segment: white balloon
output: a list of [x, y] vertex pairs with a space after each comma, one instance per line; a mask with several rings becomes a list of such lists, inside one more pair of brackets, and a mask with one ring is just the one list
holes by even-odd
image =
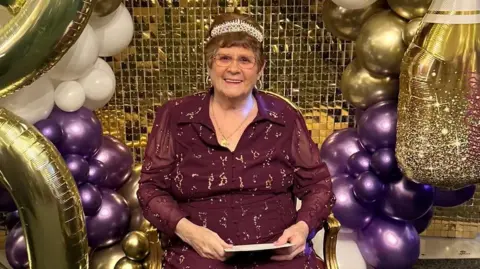
[[341, 7], [348, 9], [359, 9], [366, 8], [378, 0], [332, 0], [335, 4]]
[[134, 29], [134, 25], [132, 17], [123, 3], [121, 4], [117, 10], [106, 18], [100, 18], [92, 16], [90, 20], [90, 24], [93, 28], [99, 41], [100, 47], [100, 56], [113, 56], [118, 54], [129, 46], [130, 43], [133, 38]]
[[[336, 247], [336, 256], [339, 269], [368, 269], [367, 265], [360, 251], [356, 242], [356, 233], [350, 230], [346, 231], [342, 228], [338, 234], [337, 238]], [[323, 248], [324, 230], [322, 230], [312, 239], [315, 251], [323, 260], [325, 260], [323, 256]]]
[[33, 124], [39, 121], [47, 118], [50, 114], [54, 106], [54, 87], [48, 76], [44, 75], [29, 85], [24, 87], [13, 94], [0, 99], [0, 106], [5, 108], [11, 111], [28, 122]]
[[104, 106], [110, 100], [113, 95], [115, 90], [114, 86], [114, 82], [111, 77], [108, 73], [100, 69], [95, 68], [88, 74], [84, 77], [80, 78], [78, 81], [84, 89], [86, 98], [85, 102], [85, 106], [90, 109], [94, 110]]
[[64, 111], [68, 112], [72, 112], [76, 111], [82, 107], [85, 101], [85, 93], [83, 87], [78, 82], [74, 81], [67, 81], [58, 85], [58, 86], [55, 90], [55, 103], [57, 107]]
[[116, 78], [114, 72], [110, 66], [106, 61], [101, 58], [98, 58], [94, 66], [94, 68], [102, 70], [108, 73], [112, 80], [114, 85], [114, 89], [116, 86]]
[[87, 25], [82, 33], [76, 42], [61, 59], [49, 72], [49, 76], [55, 80], [66, 81], [75, 80], [83, 76], [92, 69], [99, 55], [100, 49], [96, 34], [91, 26]]

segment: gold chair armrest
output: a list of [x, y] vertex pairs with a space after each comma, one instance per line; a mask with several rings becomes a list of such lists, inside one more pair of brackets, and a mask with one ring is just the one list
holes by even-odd
[[337, 237], [341, 227], [340, 222], [331, 214], [328, 218], [324, 223], [324, 228], [325, 232], [323, 252], [326, 266], [327, 269], [339, 269], [338, 266], [336, 254], [336, 247]]

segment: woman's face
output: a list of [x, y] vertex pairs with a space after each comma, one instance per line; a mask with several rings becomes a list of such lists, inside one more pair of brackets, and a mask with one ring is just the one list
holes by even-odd
[[260, 69], [257, 63], [258, 62], [252, 50], [241, 47], [231, 47], [229, 48], [222, 48], [218, 49], [212, 60], [212, 65], [209, 71], [209, 73], [215, 92], [219, 92], [228, 98], [236, 98], [243, 97], [249, 94], [254, 87], [263, 69], [263, 65]]

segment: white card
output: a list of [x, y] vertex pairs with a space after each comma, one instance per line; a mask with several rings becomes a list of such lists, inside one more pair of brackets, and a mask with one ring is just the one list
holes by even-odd
[[269, 243], [265, 244], [261, 244], [241, 245], [236, 245], [229, 249], [225, 249], [225, 252], [240, 252], [257, 251], [268, 250], [284, 248], [292, 246], [294, 246], [290, 243], [288, 243], [281, 245], [276, 246], [272, 243]]

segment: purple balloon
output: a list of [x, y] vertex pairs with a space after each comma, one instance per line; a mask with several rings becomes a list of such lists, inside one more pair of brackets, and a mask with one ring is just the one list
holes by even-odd
[[56, 145], [62, 140], [63, 134], [62, 129], [58, 123], [51, 119], [45, 119], [40, 121], [39, 121], [33, 125], [41, 132], [43, 136], [44, 136], [50, 141], [54, 144]]
[[86, 216], [86, 228], [89, 245], [94, 249], [98, 247], [104, 247], [112, 245], [120, 241], [127, 234], [130, 220], [130, 213], [128, 205], [125, 199], [120, 195], [114, 191], [107, 189], [101, 189], [102, 198], [102, 202], [99, 212], [94, 216]]
[[7, 259], [10, 265], [14, 269], [19, 269], [28, 268], [28, 257], [25, 238], [23, 234], [23, 230], [21, 224], [19, 223], [7, 234], [5, 247], [6, 255]]
[[357, 243], [363, 257], [367, 263], [375, 268], [382, 269], [404, 269], [411, 268], [418, 260], [420, 253], [420, 239], [418, 234], [412, 224], [406, 222], [398, 221], [384, 217], [375, 217], [366, 228], [358, 232], [358, 239]]
[[8, 191], [2, 186], [0, 184], [0, 211], [8, 212], [12, 212], [16, 210], [17, 210], [16, 205], [12, 197]]
[[396, 141], [397, 106], [396, 102], [390, 101], [382, 101], [368, 108], [363, 114], [358, 124], [358, 131], [361, 142], [369, 151], [373, 152], [380, 148], [394, 148]]
[[333, 208], [333, 212], [335, 216], [339, 221], [343, 227], [354, 229], [360, 229], [368, 225], [373, 217], [373, 211], [371, 208], [362, 206], [355, 198], [353, 191], [353, 178], [346, 174], [343, 174], [332, 177], [333, 192], [334, 192], [336, 198], [336, 202]]
[[416, 183], [404, 177], [401, 180], [387, 185], [385, 197], [381, 206], [381, 210], [390, 217], [399, 220], [412, 221], [419, 218], [432, 208], [434, 196], [434, 189], [432, 186], [423, 184]]
[[329, 171], [332, 176], [335, 175], [345, 173], [347, 172], [347, 161], [351, 155], [360, 151], [365, 151], [354, 128], [347, 128], [335, 132], [328, 136], [324, 142], [321, 147], [320, 153], [321, 157], [328, 167]]
[[366, 151], [360, 151], [358, 152], [353, 154], [347, 161], [347, 167], [348, 173], [354, 177], [357, 177], [362, 173], [370, 170], [371, 158], [372, 157], [370, 153]]
[[100, 191], [93, 185], [87, 182], [78, 188], [83, 208], [84, 212], [86, 216], [93, 216], [97, 214], [102, 204], [102, 195]]
[[65, 156], [65, 161], [67, 166], [73, 177], [77, 183], [77, 185], [80, 185], [86, 181], [88, 177], [89, 168], [89, 164], [88, 163], [82, 156], [78, 155], [71, 154]]
[[88, 175], [88, 182], [92, 183], [92, 184], [96, 185], [101, 182], [106, 180], [107, 176], [107, 170], [105, 166], [102, 162], [95, 160], [90, 160], [90, 163]]
[[433, 217], [434, 213], [433, 206], [429, 211], [421, 217], [413, 221], [412, 223], [416, 230], [417, 230], [418, 234], [420, 234], [428, 228]]
[[11, 212], [6, 215], [5, 224], [6, 227], [8, 231], [12, 230], [20, 221], [20, 219], [19, 215], [18, 210]]
[[385, 190], [385, 185], [381, 181], [373, 172], [367, 171], [358, 176], [353, 184], [353, 190], [355, 197], [363, 202], [368, 203], [372, 203], [382, 198]]
[[462, 204], [473, 198], [476, 190], [476, 185], [471, 185], [466, 187], [454, 190], [450, 190], [439, 188], [435, 188], [435, 192], [434, 203], [435, 206], [444, 207], [454, 207]]
[[107, 178], [104, 180], [97, 183], [97, 186], [113, 189], [116, 189], [122, 186], [129, 178], [131, 174], [133, 162], [133, 158], [129, 148], [116, 138], [106, 135], [103, 139], [102, 145], [92, 158], [92, 159], [103, 163], [107, 171]]
[[387, 148], [383, 148], [375, 151], [375, 152], [372, 156], [372, 167], [375, 172], [382, 177], [386, 177], [392, 173], [398, 173], [399, 171], [395, 155], [395, 151], [393, 149]]
[[59, 150], [63, 155], [72, 154], [77, 154], [86, 157], [90, 157], [100, 147], [102, 140], [102, 127], [100, 122], [93, 112], [84, 107], [74, 112], [65, 112], [55, 107], [49, 117], [51, 119], [56, 121], [62, 129], [64, 135], [58, 146]]

